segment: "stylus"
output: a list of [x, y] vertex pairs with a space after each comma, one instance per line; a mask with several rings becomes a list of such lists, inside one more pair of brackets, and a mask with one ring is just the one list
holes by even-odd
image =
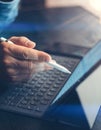
[[46, 63], [50, 64], [49, 65], [57, 69], [58, 70], [59, 70], [65, 73], [71, 74], [71, 73], [68, 69], [61, 65], [56, 62], [55, 62], [52, 60]]
[[11, 44], [15, 44], [13, 42], [3, 37], [0, 37], [0, 42], [9, 42]]
[[[65, 73], [71, 74], [71, 73], [68, 69], [61, 65], [56, 62], [55, 62], [52, 60], [46, 63], [50, 64], [49, 65], [57, 69], [58, 70], [59, 70]], [[0, 40], [2, 42], [10, 42], [8, 43], [15, 44], [11, 41], [6, 39], [7, 38], [1, 37]]]

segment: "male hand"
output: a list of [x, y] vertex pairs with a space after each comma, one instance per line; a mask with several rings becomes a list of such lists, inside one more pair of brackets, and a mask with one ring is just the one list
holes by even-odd
[[38, 50], [32, 48], [35, 48], [35, 43], [28, 39], [29, 38], [23, 37], [11, 37], [9, 40], [13, 42], [15, 44], [11, 44], [8, 42], [1, 42], [0, 45], [0, 79], [9, 81], [16, 82], [22, 81], [30, 79], [33, 74], [42, 71], [47, 70], [51, 68], [46, 62], [50, 60], [51, 60], [51, 56], [48, 54], [42, 51], [38, 51]]

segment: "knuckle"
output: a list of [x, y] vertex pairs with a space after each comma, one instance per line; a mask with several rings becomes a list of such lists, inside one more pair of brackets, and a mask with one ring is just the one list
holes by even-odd
[[12, 74], [12, 73], [11, 69], [7, 68], [6, 67], [6, 72], [9, 76], [9, 78]]
[[16, 81], [17, 79], [17, 72], [13, 69], [9, 68], [5, 70], [7, 71], [6, 72], [8, 76], [10, 81]]
[[11, 76], [13, 75], [9, 76], [9, 78], [10, 82], [14, 82], [14, 84], [17, 80], [17, 77], [15, 76]]
[[9, 59], [5, 58], [2, 60], [2, 64], [3, 63], [5, 67], [7, 67], [11, 65], [11, 61], [10, 63]]
[[33, 69], [33, 65], [32, 61], [28, 61], [28, 69], [29, 73], [31, 73]]
[[27, 49], [25, 52], [24, 48], [22, 52], [22, 56], [24, 59], [28, 59], [28, 57], [29, 51]]

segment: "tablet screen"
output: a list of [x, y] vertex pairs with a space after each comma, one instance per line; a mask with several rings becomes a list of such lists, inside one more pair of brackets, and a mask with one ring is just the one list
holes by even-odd
[[101, 103], [101, 65], [89, 75], [76, 89], [78, 95], [80, 100], [86, 116], [88, 123], [91, 129], [94, 123], [100, 107]]

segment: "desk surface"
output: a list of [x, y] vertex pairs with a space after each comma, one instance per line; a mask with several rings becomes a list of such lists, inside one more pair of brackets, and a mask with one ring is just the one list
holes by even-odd
[[[36, 119], [34, 119], [26, 117], [19, 115], [14, 114], [5, 112], [0, 112], [0, 130], [57, 130], [55, 129], [62, 130], [81, 130], [81, 128], [76, 128], [73, 126], [62, 124], [53, 122], [52, 124], [52, 122], [44, 121]], [[94, 130], [96, 130], [95, 128]], [[99, 130], [98, 128], [97, 130]]]

